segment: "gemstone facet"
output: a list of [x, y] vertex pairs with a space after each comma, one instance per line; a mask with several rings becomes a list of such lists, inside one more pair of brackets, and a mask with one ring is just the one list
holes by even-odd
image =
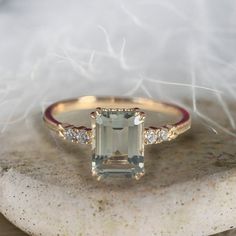
[[125, 177], [123, 176], [139, 179], [144, 173], [144, 137], [143, 132], [145, 115], [137, 109], [119, 109], [98, 108], [97, 111], [91, 114], [93, 134], [92, 147], [93, 151], [92, 160], [92, 173], [99, 179], [105, 177], [112, 176]]

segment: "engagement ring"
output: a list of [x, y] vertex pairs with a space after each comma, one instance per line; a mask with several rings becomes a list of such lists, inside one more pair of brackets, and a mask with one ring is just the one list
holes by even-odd
[[[155, 144], [175, 139], [178, 135], [188, 130], [191, 125], [191, 121], [189, 113], [183, 108], [176, 105], [156, 101], [151, 99], [143, 98], [108, 97], [85, 96], [74, 99], [59, 101], [49, 106], [44, 113], [44, 120], [50, 129], [56, 132], [60, 137], [73, 143], [90, 144], [92, 147], [91, 167], [93, 176], [96, 176], [98, 180], [104, 177], [113, 176], [124, 176], [139, 179], [145, 174], [144, 163], [144, 145]], [[64, 123], [56, 119], [56, 115], [66, 112], [81, 110], [89, 110], [93, 109], [89, 116], [91, 120], [91, 127], [80, 126], [76, 126], [72, 124]], [[174, 123], [170, 123], [159, 127], [152, 126], [148, 127], [144, 127], [145, 121], [145, 110], [177, 116], [178, 121]]]

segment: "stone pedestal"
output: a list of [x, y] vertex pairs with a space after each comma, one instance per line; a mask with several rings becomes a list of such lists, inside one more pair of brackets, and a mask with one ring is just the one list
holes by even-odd
[[[236, 139], [224, 132], [215, 133], [198, 118], [193, 117], [193, 126], [191, 130], [174, 141], [145, 147], [145, 159], [146, 175], [138, 181], [114, 179], [98, 182], [90, 175], [91, 153], [89, 146], [77, 145], [66, 143], [49, 134], [48, 130], [42, 125], [41, 114], [36, 112], [32, 117], [31, 122], [21, 126], [11, 126], [0, 138], [1, 147], [0, 152], [0, 211], [12, 222], [27, 233], [34, 235], [74, 235], [121, 235], [125, 236], [136, 235], [209, 235], [236, 227]], [[208, 111], [215, 117], [219, 117], [219, 121], [227, 128], [227, 121], [225, 117], [220, 118], [220, 113], [207, 106]], [[231, 109], [235, 116], [236, 112]]]

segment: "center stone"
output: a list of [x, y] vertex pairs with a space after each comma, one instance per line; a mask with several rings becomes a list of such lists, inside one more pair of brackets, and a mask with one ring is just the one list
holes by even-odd
[[117, 109], [97, 108], [96, 112], [91, 113], [92, 120], [93, 136], [92, 147], [93, 151], [92, 162], [92, 171], [93, 175], [98, 177], [98, 179], [103, 177], [114, 176], [129, 177], [139, 179], [144, 173], [144, 141], [143, 134], [145, 113], [139, 111], [137, 108], [133, 109]]

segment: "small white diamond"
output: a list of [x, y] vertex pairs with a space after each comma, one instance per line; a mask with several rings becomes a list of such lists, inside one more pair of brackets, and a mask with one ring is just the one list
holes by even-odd
[[147, 130], [145, 136], [146, 142], [150, 144], [152, 144], [156, 142], [157, 141], [157, 137], [158, 137], [155, 131], [153, 130]]
[[164, 129], [162, 129], [161, 131], [160, 129], [159, 136], [160, 140], [163, 141], [167, 141], [169, 137], [169, 135], [168, 130]]
[[74, 142], [79, 142], [83, 144], [89, 143], [88, 142], [90, 138], [89, 134], [88, 134], [87, 130], [75, 128], [76, 127], [69, 127], [71, 128], [66, 128], [64, 132], [64, 137], [68, 140]]
[[85, 130], [79, 130], [76, 136], [76, 138], [80, 143], [85, 144], [89, 141], [90, 137], [87, 131]]
[[66, 139], [70, 140], [71, 141], [76, 139], [76, 134], [75, 130], [74, 130], [71, 128], [67, 128], [64, 133]]

